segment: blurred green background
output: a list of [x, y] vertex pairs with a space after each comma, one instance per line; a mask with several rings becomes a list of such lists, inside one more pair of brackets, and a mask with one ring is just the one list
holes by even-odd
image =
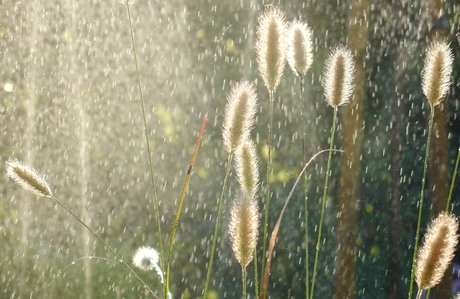
[[[346, 154], [334, 154], [324, 230], [325, 241], [321, 257], [315, 298], [407, 298], [425, 146], [429, 107], [420, 85], [426, 46], [433, 39], [447, 39], [455, 56], [452, 86], [443, 104], [437, 107], [422, 226], [423, 232], [430, 218], [445, 205], [459, 145], [460, 41], [460, 4], [456, 1], [361, 0], [293, 1], [153, 1], [138, 0], [131, 9], [143, 86], [164, 238], [166, 242], [202, 118], [208, 112], [208, 121], [178, 229], [172, 263], [171, 288], [174, 298], [199, 298], [203, 289], [217, 206], [225, 172], [226, 153], [220, 137], [226, 96], [234, 82], [245, 79], [256, 82], [260, 109], [252, 136], [258, 145], [261, 177], [265, 179], [267, 152], [268, 94], [257, 71], [255, 47], [257, 17], [268, 3], [280, 6], [288, 21], [299, 19], [309, 23], [314, 35], [314, 63], [305, 78], [305, 92], [301, 96], [299, 78], [287, 67], [275, 97], [273, 178], [269, 228], [273, 226], [305, 158], [327, 147], [333, 111], [324, 100], [321, 75], [327, 54], [337, 44], [349, 44], [357, 59], [356, 93], [349, 106], [340, 108], [336, 147], [354, 155], [352, 164]], [[158, 247], [143, 125], [126, 7], [116, 1], [23, 1], [1, 0], [0, 5], [0, 128], [0, 165], [12, 157], [24, 161], [44, 174], [55, 195], [85, 219], [128, 262], [139, 246]], [[113, 259], [112, 255], [86, 234], [86, 230], [48, 199], [38, 198], [15, 185], [2, 171], [0, 185], [0, 298], [148, 298], [141, 285], [115, 262], [85, 256]], [[298, 188], [283, 220], [274, 257], [268, 294], [273, 298], [305, 298], [305, 246], [310, 248], [309, 266], [311, 272], [326, 162], [324, 154], [308, 170], [309, 241], [305, 242], [304, 188]], [[241, 298], [241, 272], [233, 257], [227, 235], [228, 209], [238, 186], [233, 173], [229, 182], [211, 287], [216, 298]], [[339, 256], [338, 245], [353, 247], [352, 257], [344, 263], [353, 274], [338, 271], [335, 264], [344, 262]], [[162, 288], [156, 273], [139, 273], [161, 297]], [[248, 293], [254, 298], [253, 263], [248, 267]], [[458, 183], [454, 188], [453, 209], [460, 216]], [[300, 113], [305, 105], [306, 135]], [[262, 180], [260, 207], [263, 212], [264, 184]], [[354, 212], [346, 217], [342, 209]]]

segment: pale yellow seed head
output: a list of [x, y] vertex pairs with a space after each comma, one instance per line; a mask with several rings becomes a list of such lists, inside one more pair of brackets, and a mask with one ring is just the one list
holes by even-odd
[[249, 138], [250, 132], [254, 123], [254, 118], [257, 108], [257, 95], [253, 84], [246, 81], [242, 81], [234, 85], [230, 93], [227, 98], [228, 100], [224, 113], [223, 134], [223, 138], [224, 144], [228, 153], [233, 153], [243, 144], [245, 140]]
[[258, 206], [257, 201], [246, 193], [242, 192], [233, 203], [230, 213], [229, 232], [230, 240], [235, 257], [243, 269], [252, 261], [254, 250], [257, 244], [259, 220]]
[[441, 103], [444, 98], [447, 94], [450, 85], [453, 60], [453, 55], [448, 43], [444, 41], [440, 42], [436, 41], [429, 45], [427, 50], [424, 67], [422, 73], [422, 88], [425, 95], [428, 99], [433, 107]]
[[355, 64], [353, 56], [348, 48], [344, 46], [339, 46], [333, 50], [332, 50], [325, 63], [325, 68], [322, 80], [322, 84], [324, 89], [326, 99], [330, 106], [334, 108], [347, 104], [353, 91], [353, 82], [355, 74]]
[[256, 50], [257, 54], [258, 68], [265, 85], [269, 91], [269, 92], [274, 93], [279, 83], [284, 70], [286, 58], [285, 51], [286, 44], [285, 46], [286, 23], [284, 15], [278, 8], [271, 6], [270, 5], [258, 19], [257, 33]]
[[46, 181], [38, 174], [36, 170], [25, 164], [16, 160], [11, 160], [6, 162], [7, 176], [12, 179], [18, 184], [22, 187], [34, 193], [39, 196], [51, 197], [52, 193]]
[[236, 152], [235, 160], [236, 164], [236, 171], [238, 180], [240, 184], [242, 190], [250, 196], [255, 197], [258, 189], [259, 179], [258, 163], [258, 159], [256, 151], [256, 147], [253, 141], [248, 139], [244, 143]]
[[289, 29], [287, 45], [287, 59], [288, 63], [295, 74], [301, 77], [303, 77], [306, 73], [310, 67], [313, 61], [313, 52], [312, 33], [308, 25], [298, 21], [294, 21], [291, 25]]
[[453, 259], [455, 250], [458, 242], [458, 236], [457, 232], [458, 228], [458, 223], [455, 216], [449, 213], [441, 213], [438, 217], [433, 220], [426, 231], [423, 244], [418, 253], [415, 273], [416, 281], [420, 289], [428, 289], [437, 285], [441, 280], [446, 270]]

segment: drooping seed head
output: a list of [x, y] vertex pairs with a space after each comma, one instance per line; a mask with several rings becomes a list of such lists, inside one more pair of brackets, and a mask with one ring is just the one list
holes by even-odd
[[422, 88], [425, 95], [428, 99], [433, 107], [441, 103], [448, 92], [451, 78], [453, 59], [453, 55], [448, 43], [444, 41], [440, 42], [436, 41], [429, 45], [427, 50], [424, 67], [422, 73]]
[[298, 21], [294, 21], [291, 25], [289, 29], [287, 47], [287, 60], [291, 68], [296, 75], [303, 77], [306, 73], [310, 67], [313, 61], [313, 52], [312, 33], [308, 25]]
[[416, 281], [420, 289], [428, 289], [433, 287], [440, 282], [446, 270], [453, 259], [458, 240], [458, 236], [457, 232], [458, 228], [458, 223], [456, 218], [454, 215], [447, 213], [441, 213], [438, 217], [433, 220], [426, 231], [423, 244], [418, 253], [415, 273]]
[[39, 196], [51, 197], [52, 193], [49, 186], [45, 180], [38, 174], [36, 170], [25, 164], [16, 160], [10, 160], [6, 162], [7, 176], [13, 180], [22, 187], [34, 193]]
[[285, 65], [285, 46], [286, 23], [284, 15], [277, 7], [269, 6], [262, 15], [258, 17], [257, 35], [256, 48], [258, 65], [259, 71], [266, 87], [273, 94], [280, 82], [281, 77], [283, 73]]
[[258, 187], [259, 182], [258, 159], [256, 152], [256, 147], [253, 141], [248, 139], [244, 143], [238, 150], [235, 157], [237, 177], [240, 184], [242, 190], [250, 196], [255, 197]]
[[257, 201], [249, 195], [242, 192], [233, 203], [230, 213], [229, 232], [230, 240], [235, 257], [243, 269], [252, 261], [254, 251], [257, 241], [259, 221], [258, 206]]
[[330, 106], [334, 108], [347, 104], [352, 93], [353, 89], [353, 84], [355, 69], [355, 65], [353, 56], [349, 49], [344, 46], [339, 46], [331, 52], [326, 61], [322, 82], [323, 87], [325, 91], [325, 97]]
[[254, 123], [254, 118], [257, 107], [257, 95], [253, 84], [246, 81], [242, 81], [234, 85], [230, 93], [227, 98], [228, 100], [224, 113], [223, 134], [223, 140], [228, 153], [233, 153], [243, 144], [245, 140], [249, 138], [250, 132]]

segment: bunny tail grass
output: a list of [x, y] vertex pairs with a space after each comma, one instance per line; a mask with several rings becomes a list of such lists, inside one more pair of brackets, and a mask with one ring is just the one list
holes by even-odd
[[448, 90], [452, 68], [452, 55], [448, 46], [447, 43], [433, 42], [428, 48], [424, 68], [422, 72], [422, 89], [430, 104], [430, 115], [429, 119], [424, 163], [421, 189], [420, 193], [418, 218], [417, 222], [417, 226], [414, 244], [414, 249], [412, 262], [410, 284], [408, 298], [411, 299], [413, 293], [415, 270], [416, 260], [419, 242], [421, 224], [423, 208], [425, 186], [428, 166], [429, 154], [435, 112], [434, 107], [442, 101]]
[[227, 98], [228, 100], [225, 111], [223, 127], [223, 141], [228, 153], [233, 153], [243, 144], [245, 140], [249, 138], [249, 134], [254, 123], [254, 118], [257, 108], [257, 97], [254, 85], [246, 81], [242, 81], [235, 84]]
[[229, 231], [231, 245], [234, 255], [241, 267], [246, 267], [253, 260], [253, 252], [256, 246], [258, 233], [259, 219], [257, 201], [250, 195], [243, 191], [236, 199], [233, 203], [230, 214]]
[[273, 6], [269, 6], [265, 11], [258, 19], [257, 33], [256, 50], [259, 71], [266, 87], [272, 93], [275, 91], [280, 82], [280, 80], [284, 70], [286, 57], [285, 54], [285, 45], [286, 23], [284, 15], [279, 9]]
[[303, 77], [311, 66], [313, 59], [313, 53], [312, 32], [307, 24], [298, 21], [294, 21], [290, 26], [288, 36], [287, 60], [289, 65], [294, 73], [299, 76]]
[[458, 236], [457, 232], [458, 228], [458, 222], [455, 216], [449, 213], [445, 213], [443, 212], [431, 222], [425, 234], [423, 245], [418, 253], [415, 274], [417, 284], [420, 289], [429, 289], [437, 285], [441, 280], [448, 267], [453, 259], [455, 250], [458, 242]]
[[243, 294], [242, 298], [246, 298], [246, 286], [247, 282], [246, 275], [246, 269], [248, 264], [252, 261], [257, 242], [259, 221], [258, 208], [258, 203], [251, 195], [246, 193], [243, 191], [232, 204], [230, 217], [229, 228], [230, 241], [234, 255], [241, 267], [242, 271], [242, 284]]
[[24, 188], [31, 191], [37, 195], [51, 198], [59, 205], [63, 208], [82, 225], [116, 257], [118, 262], [120, 262], [152, 295], [156, 296], [155, 294], [148, 286], [126, 262], [93, 230], [79, 217], [75, 214], [52, 194], [48, 185], [34, 169], [16, 160], [11, 160], [6, 163], [7, 175]]
[[325, 91], [325, 96], [329, 105], [334, 108], [347, 104], [353, 91], [353, 84], [355, 67], [354, 66], [354, 58], [349, 49], [344, 46], [339, 46], [331, 52], [326, 61], [323, 76], [322, 84]]
[[137, 0], [119, 0], [126, 5], [127, 12], [130, 29], [131, 40], [136, 69], [137, 81], [138, 89], [140, 98], [143, 121], [145, 141], [146, 141], [149, 169], [150, 177], [153, 190], [153, 197], [154, 213], [157, 230], [157, 240], [159, 245], [160, 259], [160, 265], [164, 272], [164, 268], [165, 270], [163, 251], [163, 246], [160, 217], [159, 212], [159, 206], [157, 194], [157, 190], [155, 181], [154, 176], [154, 168], [152, 158], [152, 154], [148, 132], [146, 116], [145, 108], [145, 104], [140, 76], [139, 65], [138, 61], [135, 41], [131, 15], [130, 6]]
[[442, 102], [449, 89], [451, 78], [453, 59], [453, 55], [448, 43], [444, 41], [440, 42], [436, 41], [429, 45], [427, 50], [424, 67], [422, 73], [422, 87], [424, 94], [428, 99], [431, 105], [435, 106]]
[[258, 158], [256, 152], [256, 148], [254, 142], [248, 139], [241, 147], [236, 153], [235, 157], [237, 178], [242, 190], [250, 196], [255, 197], [258, 190], [259, 179], [258, 162]]
[[35, 194], [39, 196], [52, 197], [52, 193], [49, 186], [42, 176], [38, 174], [36, 170], [25, 164], [17, 160], [10, 160], [6, 162], [7, 176], [13, 180], [19, 185], [25, 189], [31, 191]]

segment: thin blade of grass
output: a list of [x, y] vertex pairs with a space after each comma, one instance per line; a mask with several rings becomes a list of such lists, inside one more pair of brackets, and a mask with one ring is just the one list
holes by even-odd
[[187, 170], [185, 180], [183, 185], [179, 202], [175, 215], [171, 230], [169, 246], [168, 252], [166, 269], [165, 290], [165, 298], [167, 298], [169, 289], [170, 264], [173, 245], [176, 231], [183, 204], [188, 187], [192, 174], [192, 172], [200, 146], [204, 130], [207, 119], [208, 113], [206, 113], [203, 119], [199, 133], [196, 142], [194, 151]]

